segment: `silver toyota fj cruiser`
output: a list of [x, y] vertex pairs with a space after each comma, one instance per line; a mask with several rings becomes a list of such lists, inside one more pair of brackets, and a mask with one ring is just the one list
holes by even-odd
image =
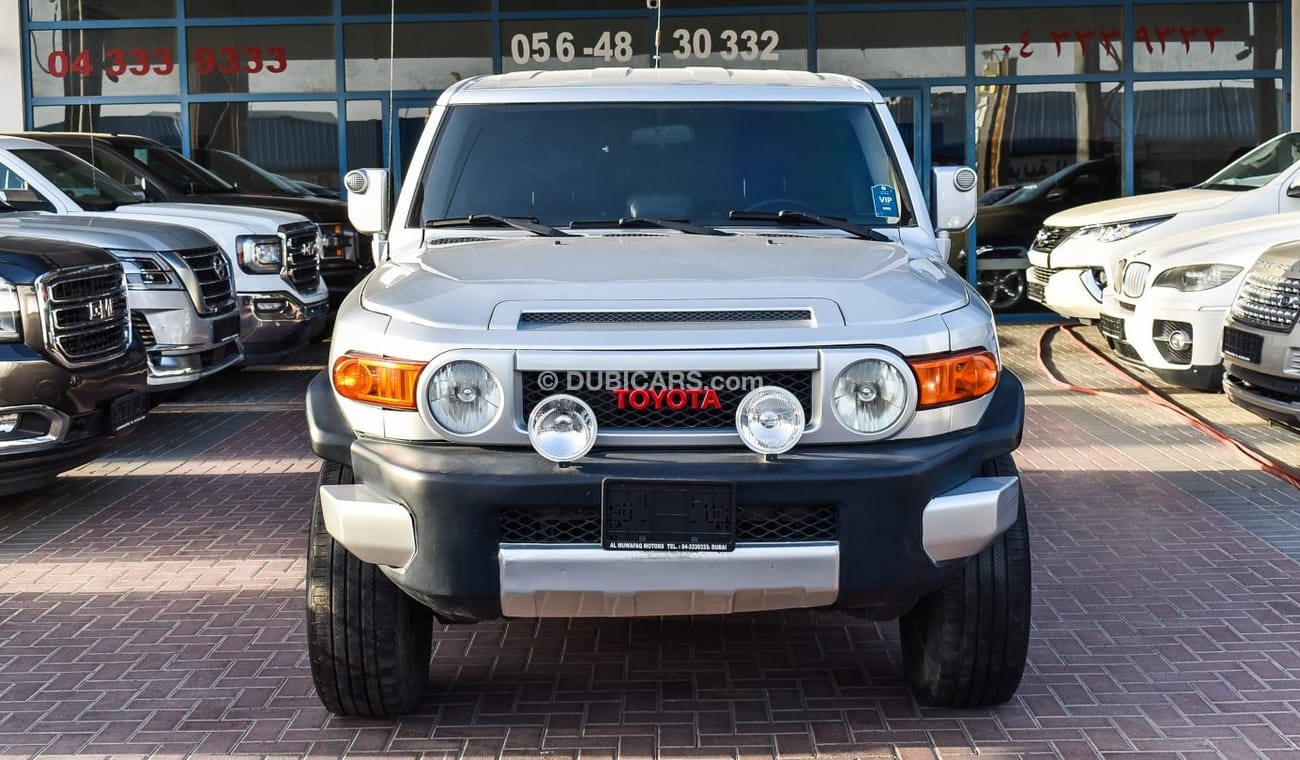
[[856, 79], [802, 72], [601, 69], [592, 71], [519, 73], [466, 80], [445, 91], [432, 111], [389, 222], [387, 171], [361, 170], [346, 177], [353, 226], [378, 235], [380, 264], [339, 308], [327, 370], [308, 389], [308, 418], [314, 450], [324, 460], [311, 528], [307, 575], [309, 652], [317, 691], [330, 711], [382, 717], [411, 709], [426, 687], [433, 617], [446, 624], [508, 618], [688, 615], [831, 606], [881, 620], [899, 616], [906, 674], [914, 694], [924, 703], [968, 707], [1006, 701], [1018, 686], [1026, 659], [1030, 606], [1028, 530], [1013, 452], [1022, 433], [1023, 389], [1001, 364], [991, 310], [946, 264], [949, 231], [966, 229], [974, 215], [976, 175], [964, 166], [933, 170], [933, 225], [900, 136], [880, 95]]

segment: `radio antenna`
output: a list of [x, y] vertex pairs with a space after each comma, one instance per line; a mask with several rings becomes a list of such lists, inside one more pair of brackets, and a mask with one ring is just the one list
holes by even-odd
[[648, 9], [656, 11], [654, 41], [653, 66], [655, 69], [659, 68], [660, 62], [660, 53], [662, 18], [662, 0], [646, 0], [646, 5]]

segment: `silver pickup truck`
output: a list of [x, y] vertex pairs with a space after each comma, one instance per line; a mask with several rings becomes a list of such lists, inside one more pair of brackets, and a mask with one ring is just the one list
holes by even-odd
[[238, 340], [240, 324], [239, 310], [228, 265], [217, 244], [205, 234], [187, 227], [111, 216], [80, 217], [14, 212], [0, 215], [0, 235], [35, 237], [79, 243], [108, 250], [125, 268], [131, 328], [146, 350], [149, 364], [148, 388], [154, 392], [177, 389], [238, 363], [244, 357]]
[[390, 716], [412, 707], [426, 687], [432, 620], [461, 623], [500, 618], [660, 616], [832, 607], [877, 619], [899, 618], [907, 680], [919, 700], [936, 705], [987, 705], [1010, 699], [1026, 664], [1030, 606], [1028, 527], [1013, 452], [1023, 432], [1023, 389], [1003, 366], [989, 305], [947, 265], [948, 232], [966, 229], [974, 215], [976, 174], [964, 166], [934, 169], [931, 213], [887, 105], [874, 89], [847, 77], [796, 72], [606, 69], [521, 73], [464, 80], [446, 91], [433, 109], [390, 217], [387, 171], [361, 170], [346, 177], [353, 225], [380, 238], [380, 263], [338, 310], [328, 368], [308, 389], [308, 417], [314, 450], [324, 459], [307, 554], [308, 644], [317, 693], [332, 712]]

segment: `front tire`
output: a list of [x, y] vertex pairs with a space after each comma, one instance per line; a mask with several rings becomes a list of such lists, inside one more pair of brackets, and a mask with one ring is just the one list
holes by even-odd
[[[379, 718], [400, 715], [415, 708], [426, 688], [432, 641], [432, 612], [399, 590], [376, 565], [362, 562], [334, 540], [325, 528], [318, 490], [311, 520], [307, 564], [307, 636], [312, 675], [318, 695], [328, 710], [338, 715]], [[352, 468], [326, 461], [321, 468], [319, 485], [353, 484]]]
[[[1029, 537], [1024, 498], [1021, 493], [1016, 523], [968, 562], [945, 586], [920, 599], [899, 621], [905, 675], [913, 695], [922, 704], [941, 707], [968, 708], [998, 705], [1012, 698], [1021, 680], [1027, 659], [1030, 622], [1031, 588]], [[985, 463], [984, 475], [1011, 476], [1018, 474], [1010, 454]]]

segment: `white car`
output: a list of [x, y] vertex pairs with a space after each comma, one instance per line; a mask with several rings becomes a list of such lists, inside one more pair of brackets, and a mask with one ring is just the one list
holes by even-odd
[[1100, 318], [1103, 292], [1117, 262], [1167, 237], [1221, 223], [1300, 209], [1300, 132], [1289, 132], [1256, 147], [1201, 184], [1192, 188], [1103, 201], [1063, 211], [1046, 219], [1029, 252], [1029, 298], [1065, 316], [1090, 321]]
[[1160, 240], [1118, 264], [1111, 278], [1114, 287], [1106, 290], [1098, 327], [1120, 360], [1142, 366], [1170, 383], [1203, 390], [1220, 390], [1222, 374], [1221, 340], [1224, 320], [1246, 272], [1266, 249], [1300, 238], [1300, 211], [1221, 224]]

